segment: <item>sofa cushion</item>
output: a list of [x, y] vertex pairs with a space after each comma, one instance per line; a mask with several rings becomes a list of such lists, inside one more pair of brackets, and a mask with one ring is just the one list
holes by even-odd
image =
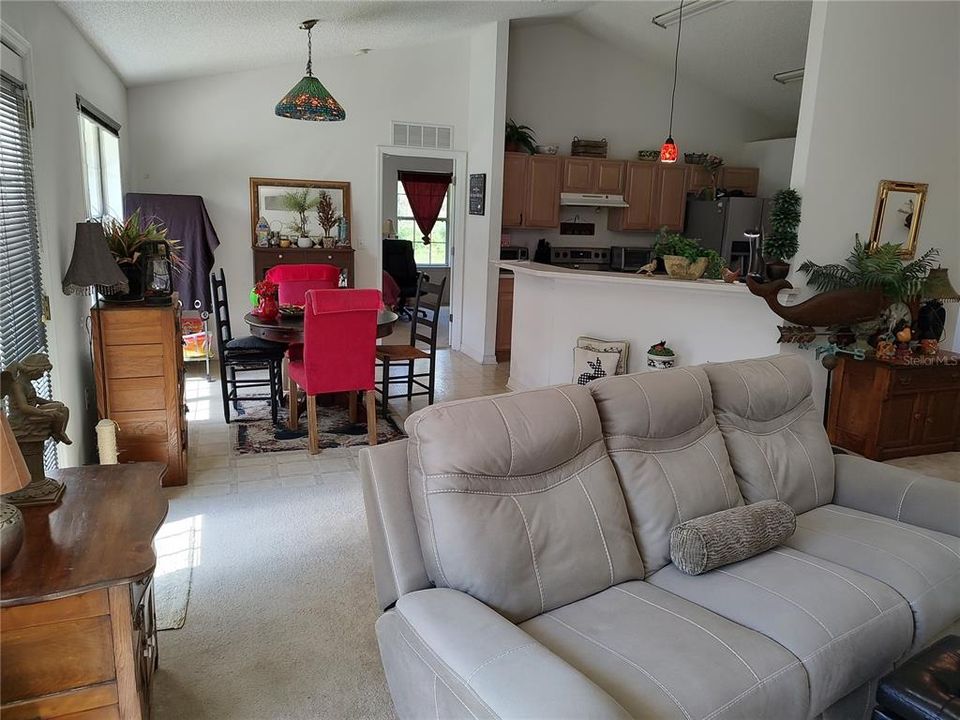
[[764, 358], [703, 366], [712, 387], [714, 409], [742, 495], [748, 503], [766, 499], [776, 499], [788, 503], [798, 513], [831, 502], [834, 494], [834, 460], [821, 417], [811, 395], [811, 377], [806, 361], [798, 355], [786, 354]]
[[834, 505], [827, 505], [797, 516], [797, 532], [785, 543], [791, 547], [849, 568], [881, 581], [894, 589], [907, 600], [914, 614], [915, 630], [912, 652], [923, 648], [954, 622], [960, 620], [960, 538], [863, 512]]
[[808, 688], [805, 674], [794, 656], [771, 640], [645, 582], [628, 582], [532, 619], [521, 626], [523, 630], [589, 678], [615, 699], [632, 717], [687, 720], [738, 718], [790, 720], [808, 717]]
[[779, 501], [767, 500], [714, 513], [681, 523], [673, 528], [670, 535], [670, 553], [673, 564], [687, 575], [698, 575], [710, 570], [749, 558], [778, 546], [796, 530], [796, 515], [789, 506]]
[[890, 588], [875, 580], [848, 569], [788, 548], [779, 548], [741, 562], [696, 577], [685, 575], [671, 564], [648, 578], [651, 583], [767, 636], [792, 652], [801, 662], [809, 678], [810, 692], [810, 715], [815, 716], [862, 684], [886, 672], [911, 644], [913, 624], [909, 608], [903, 599]]
[[596, 401], [606, 442], [621, 482], [646, 572], [653, 572], [669, 563], [669, 534], [677, 523], [743, 504], [721, 435], [714, 420], [709, 382], [701, 367], [691, 367], [601, 379], [591, 384], [590, 389]]
[[408, 471], [415, 518], [429, 578], [439, 587], [449, 587], [464, 591], [517, 622], [628, 580], [642, 577], [643, 569], [616, 474], [604, 444], [596, 408], [587, 388], [571, 385], [432, 406], [410, 416], [405, 425], [408, 435]]

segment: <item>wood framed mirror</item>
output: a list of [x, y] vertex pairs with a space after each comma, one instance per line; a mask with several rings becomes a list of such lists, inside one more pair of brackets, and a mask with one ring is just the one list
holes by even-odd
[[872, 253], [882, 244], [892, 243], [900, 246], [899, 256], [904, 259], [912, 259], [916, 251], [922, 214], [928, 187], [927, 183], [922, 183], [882, 180], [879, 184], [868, 248]]
[[[277, 238], [284, 238], [293, 246], [308, 247], [343, 248], [352, 247], [351, 226], [350, 182], [250, 177], [251, 241], [253, 247], [266, 247], [276, 244]], [[341, 216], [344, 220], [324, 229], [318, 213], [318, 203], [323, 194], [328, 197], [332, 206], [330, 218]], [[294, 209], [297, 203], [291, 203], [292, 196], [298, 196], [303, 200], [301, 213]], [[308, 245], [300, 238], [309, 238], [313, 242]], [[265, 221], [266, 231], [260, 219]]]

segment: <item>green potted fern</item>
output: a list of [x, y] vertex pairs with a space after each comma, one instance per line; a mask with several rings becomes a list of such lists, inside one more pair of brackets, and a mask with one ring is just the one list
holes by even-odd
[[771, 232], [770, 236], [765, 238], [763, 244], [763, 253], [766, 260], [765, 269], [767, 280], [778, 280], [786, 278], [790, 270], [789, 260], [794, 257], [798, 249], [798, 235], [797, 231], [801, 217], [801, 199], [796, 190], [789, 188], [778, 191], [773, 198], [773, 205], [770, 216]]
[[525, 152], [532, 155], [536, 153], [536, 138], [533, 130], [529, 126], [517, 124], [513, 119], [507, 119], [505, 131], [505, 150], [509, 152]]

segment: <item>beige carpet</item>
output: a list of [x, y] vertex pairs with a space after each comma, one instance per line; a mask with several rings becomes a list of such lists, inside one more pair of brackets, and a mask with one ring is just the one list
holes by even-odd
[[888, 464], [912, 470], [919, 473], [956, 482], [960, 482], [960, 452], [948, 452], [936, 454], [901, 458], [887, 461]]
[[182, 630], [160, 633], [160, 668], [153, 684], [153, 720], [288, 720], [312, 718], [394, 718], [374, 634], [374, 623], [377, 618], [369, 546], [357, 473], [324, 474], [319, 485], [210, 497], [174, 497], [167, 522], [185, 521], [196, 528], [199, 539], [186, 622]]

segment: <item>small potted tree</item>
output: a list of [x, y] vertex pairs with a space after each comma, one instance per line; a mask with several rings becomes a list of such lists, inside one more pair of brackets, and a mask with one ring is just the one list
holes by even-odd
[[790, 270], [789, 260], [795, 255], [798, 249], [798, 237], [797, 230], [801, 217], [801, 198], [795, 189], [787, 188], [779, 191], [774, 195], [773, 206], [770, 217], [771, 235], [765, 238], [763, 244], [763, 252], [766, 260], [765, 269], [767, 280], [785, 279]]
[[299, 190], [289, 191], [280, 196], [280, 201], [283, 208], [289, 212], [295, 214], [295, 220], [287, 224], [288, 229], [298, 236], [297, 245], [304, 248], [312, 247], [313, 243], [308, 235], [307, 224], [307, 212], [317, 206], [318, 198], [311, 198], [309, 188]]
[[336, 212], [336, 207], [329, 193], [321, 191], [316, 202], [316, 211], [318, 223], [322, 228], [325, 233], [321, 242], [323, 247], [334, 247], [334, 239], [330, 234], [332, 229], [337, 226], [340, 220], [340, 215]]
[[529, 126], [517, 124], [514, 120], [510, 119], [506, 122], [505, 137], [505, 150], [509, 152], [525, 152], [532, 155], [536, 153], [536, 139], [532, 129]]

